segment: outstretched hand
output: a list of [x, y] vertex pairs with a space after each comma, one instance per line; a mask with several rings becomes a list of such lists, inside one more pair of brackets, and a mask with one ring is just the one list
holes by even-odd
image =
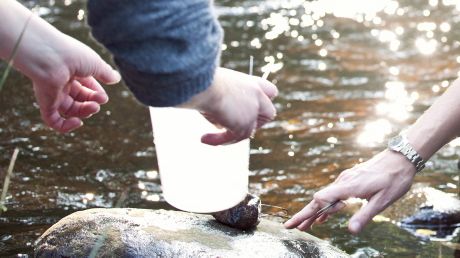
[[[82, 119], [87, 118], [96, 113], [100, 110], [100, 105], [108, 102], [108, 96], [98, 81], [107, 84], [112, 84], [120, 81], [120, 75], [115, 71], [95, 52], [87, 46], [77, 40], [62, 33], [41, 18], [33, 14], [27, 9], [15, 1], [1, 1], [0, 12], [4, 20], [0, 25], [0, 36], [3, 44], [0, 48], [0, 58], [4, 59], [13, 56], [12, 65], [33, 81], [33, 87], [43, 121], [50, 127], [60, 132], [68, 132], [79, 127], [83, 124]], [[18, 46], [17, 51], [13, 54], [16, 45]]]
[[321, 223], [327, 220], [328, 216], [337, 212], [346, 205], [342, 202], [337, 204], [325, 214], [315, 220], [311, 218], [318, 210], [337, 200], [344, 200], [354, 197], [368, 200], [368, 203], [355, 213], [349, 221], [348, 228], [350, 232], [356, 234], [360, 232], [372, 219], [375, 216], [401, 197], [410, 189], [415, 173], [415, 167], [401, 154], [386, 150], [373, 157], [373, 158], [350, 169], [343, 171], [332, 184], [314, 194], [313, 200], [299, 212], [284, 224], [286, 228], [296, 228], [300, 230], [308, 230], [314, 222]]
[[39, 105], [42, 118], [48, 126], [58, 131], [63, 133], [71, 131], [83, 125], [82, 119], [88, 118], [100, 111], [100, 105], [105, 104], [108, 100], [108, 96], [98, 81], [107, 84], [117, 83], [120, 79], [120, 75], [115, 71], [106, 63], [92, 50], [87, 46], [72, 38], [65, 36], [58, 47], [58, 62], [62, 61], [59, 67], [49, 73], [49, 77], [43, 77], [33, 74], [29, 76], [33, 82], [33, 86], [36, 98]]
[[202, 137], [202, 142], [211, 145], [218, 145], [238, 142], [251, 136], [257, 128], [274, 119], [276, 112], [275, 108], [271, 101], [278, 93], [276, 86], [264, 79], [224, 68], [217, 68], [212, 85], [208, 89], [192, 98], [189, 102], [185, 103], [182, 107], [193, 108], [198, 110], [212, 123], [227, 129], [224, 132], [207, 134]]

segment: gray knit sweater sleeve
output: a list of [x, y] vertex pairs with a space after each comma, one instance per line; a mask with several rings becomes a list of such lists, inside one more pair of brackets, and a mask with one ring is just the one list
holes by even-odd
[[216, 67], [219, 62], [222, 30], [213, 11], [212, 0], [89, 0], [88, 5], [88, 22], [92, 29], [93, 36], [106, 47], [110, 50], [124, 80], [139, 101], [146, 105], [155, 106], [175, 106], [188, 100], [194, 95], [204, 90], [211, 84]]

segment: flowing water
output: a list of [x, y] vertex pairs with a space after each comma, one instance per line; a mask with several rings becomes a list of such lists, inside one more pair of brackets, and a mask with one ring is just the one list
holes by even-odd
[[[272, 71], [269, 79], [276, 83], [281, 93], [275, 100], [278, 117], [259, 131], [251, 144], [250, 191], [259, 195], [264, 203], [288, 208], [292, 214], [303, 207], [317, 190], [331, 182], [341, 171], [369, 158], [384, 148], [387, 139], [413, 122], [449, 85], [457, 76], [460, 66], [460, 2], [453, 0], [319, 0], [315, 1], [293, 0], [216, 0], [222, 25], [226, 31], [222, 57], [222, 66], [247, 72], [249, 55], [255, 56], [255, 74], [261, 75], [267, 68]], [[34, 98], [30, 80], [13, 71], [0, 95], [0, 163], [2, 180], [15, 146], [21, 149], [7, 197], [8, 211], [0, 216], [0, 256], [31, 256], [33, 241], [57, 220], [74, 211], [92, 207], [113, 207], [124, 189], [130, 189], [124, 206], [147, 208], [170, 208], [162, 198], [147, 108], [138, 104], [124, 85], [106, 87], [112, 101], [80, 129], [64, 136], [43, 127]], [[339, 213], [324, 225], [314, 228], [312, 234], [327, 240], [349, 253], [369, 257], [453, 257], [458, 237], [443, 241], [428, 241], [417, 238], [390, 223], [373, 223], [359, 236], [350, 236], [345, 226], [350, 214]], [[85, 1], [49, 1], [24, 1], [57, 28], [92, 46], [108, 60], [110, 55], [91, 39], [85, 21]], [[459, 158], [459, 142], [452, 142], [435, 155], [424, 172], [417, 176], [415, 180], [450, 193], [456, 193], [459, 177], [456, 164]]]

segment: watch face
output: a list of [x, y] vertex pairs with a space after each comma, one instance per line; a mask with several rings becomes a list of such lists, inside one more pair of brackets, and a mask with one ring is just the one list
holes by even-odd
[[391, 138], [388, 143], [388, 147], [391, 149], [396, 149], [401, 146], [402, 140], [403, 142], [403, 137], [399, 135], [398, 136]]

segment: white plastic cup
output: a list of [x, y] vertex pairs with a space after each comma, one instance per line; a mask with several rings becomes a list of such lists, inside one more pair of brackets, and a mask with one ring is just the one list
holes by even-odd
[[245, 198], [248, 191], [249, 163], [249, 139], [233, 144], [221, 146], [211, 146], [200, 142], [203, 134], [223, 131], [207, 121], [198, 111], [179, 108], [158, 108], [150, 107], [151, 120], [163, 193], [165, 200], [174, 207], [186, 211], [200, 213], [210, 213], [224, 210], [233, 207]]

